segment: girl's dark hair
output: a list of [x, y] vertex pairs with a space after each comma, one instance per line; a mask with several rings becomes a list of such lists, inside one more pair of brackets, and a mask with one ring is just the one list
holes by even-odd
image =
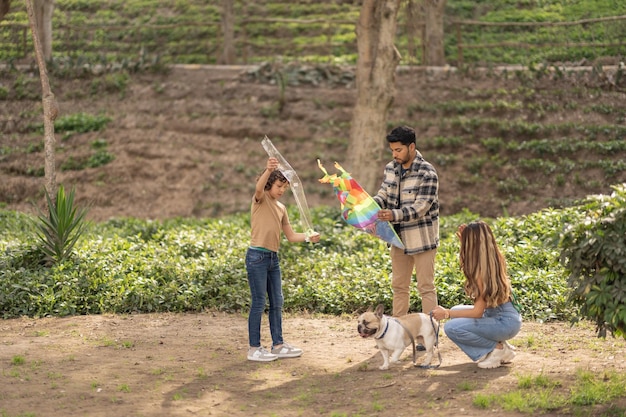
[[265, 185], [264, 190], [269, 190], [277, 180], [284, 183], [289, 181], [285, 177], [280, 170], [275, 170], [273, 171], [272, 171]]

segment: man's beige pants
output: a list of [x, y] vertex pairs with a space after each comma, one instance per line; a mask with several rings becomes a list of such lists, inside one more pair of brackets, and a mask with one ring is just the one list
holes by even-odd
[[417, 288], [422, 299], [422, 312], [427, 314], [438, 305], [436, 289], [434, 283], [434, 277], [436, 249], [414, 255], [409, 255], [405, 254], [403, 249], [391, 246], [392, 276], [393, 304], [393, 316], [400, 316], [408, 314], [409, 310], [410, 296], [410, 287], [412, 279], [413, 271], [415, 271], [417, 283]]

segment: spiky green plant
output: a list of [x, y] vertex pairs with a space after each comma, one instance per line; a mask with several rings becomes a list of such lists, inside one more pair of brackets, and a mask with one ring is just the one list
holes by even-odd
[[56, 199], [56, 203], [52, 201], [49, 194], [46, 189], [46, 196], [48, 212], [47, 216], [41, 210], [36, 223], [38, 237], [41, 244], [41, 248], [45, 256], [47, 261], [53, 264], [62, 262], [70, 257], [74, 246], [77, 241], [86, 227], [85, 216], [87, 212], [85, 209], [79, 209], [74, 206], [74, 199], [75, 191], [73, 188], [67, 195], [62, 184], [58, 189]]

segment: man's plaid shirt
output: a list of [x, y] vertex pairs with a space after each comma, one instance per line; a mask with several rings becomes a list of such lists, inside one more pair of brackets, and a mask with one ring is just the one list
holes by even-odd
[[405, 247], [405, 253], [411, 255], [434, 249], [439, 246], [439, 213], [438, 190], [438, 176], [433, 166], [424, 159], [419, 151], [410, 167], [401, 178], [401, 165], [393, 161], [385, 165], [384, 178], [380, 189], [373, 199], [384, 209], [391, 209], [393, 213], [393, 224]]

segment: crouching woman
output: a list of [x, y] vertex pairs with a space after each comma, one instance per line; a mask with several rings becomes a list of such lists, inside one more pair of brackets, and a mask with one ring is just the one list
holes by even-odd
[[491, 229], [484, 221], [476, 221], [459, 227], [457, 234], [460, 240], [460, 266], [466, 278], [464, 288], [466, 293], [473, 301], [473, 305], [461, 305], [448, 309], [438, 306], [433, 310], [433, 317], [438, 320], [451, 319], [443, 326], [447, 336], [451, 340], [481, 368], [495, 368], [512, 361], [515, 356], [514, 347], [507, 341], [517, 335], [521, 328], [522, 318], [512, 301], [511, 283], [507, 274], [506, 261], [497, 244]]

